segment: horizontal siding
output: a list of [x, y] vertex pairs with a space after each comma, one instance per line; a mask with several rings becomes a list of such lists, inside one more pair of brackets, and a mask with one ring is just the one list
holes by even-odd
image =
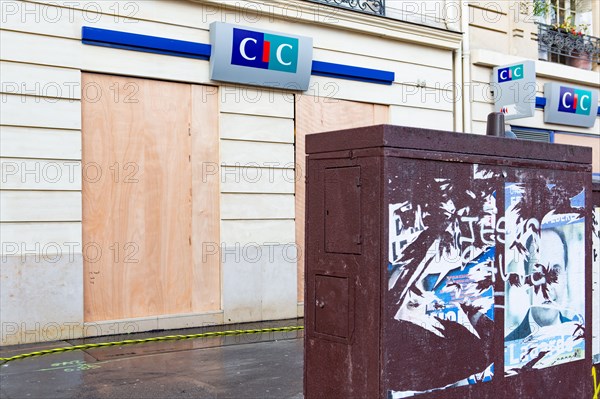
[[64, 191], [81, 190], [81, 161], [69, 160], [50, 160], [30, 159], [8, 158], [0, 158], [0, 180], [2, 189], [25, 190], [47, 190]]
[[29, 64], [1, 61], [0, 68], [2, 72], [0, 76], [0, 87], [1, 93], [30, 95], [46, 97], [69, 99], [81, 99], [81, 89], [80, 72], [73, 69], [60, 68]]
[[[81, 44], [80, 40], [68, 39], [17, 32], [7, 31], [2, 31], [1, 38], [0, 55], [2, 59], [10, 61], [79, 69], [104, 73], [197, 83], [211, 83], [209, 76], [209, 63], [201, 60], [117, 49], [86, 45]], [[37, 51], [30, 51], [33, 47]]]
[[[20, 15], [10, 15], [4, 28], [14, 31], [44, 35], [45, 49], [56, 47], [70, 51], [65, 39], [78, 42], [81, 36], [81, 26], [85, 25], [134, 33], [155, 35], [160, 32], [160, 36], [182, 40], [208, 42], [208, 30], [211, 22], [223, 20], [224, 15], [232, 15], [232, 11], [190, 2], [172, 2], [168, 4], [152, 1], [133, 3], [137, 9], [127, 9], [139, 19], [125, 21], [127, 13], [123, 8], [120, 16], [111, 16], [118, 7], [101, 6], [94, 1], [85, 6], [85, 2], [63, 3], [68, 8], [57, 9], [50, 3], [42, 6], [40, 13], [54, 16], [51, 20], [40, 18], [35, 22], [35, 15], [24, 24]], [[276, 30], [313, 37], [315, 49], [330, 54], [323, 60], [335, 62], [347, 62], [351, 65], [380, 68], [394, 70], [398, 76], [406, 76], [400, 81], [428, 80], [413, 69], [416, 65], [450, 71], [452, 67], [452, 52], [391, 40], [384, 46], [373, 45], [382, 39], [378, 36], [372, 36], [357, 32], [344, 32], [345, 40], [339, 41], [339, 26], [330, 27], [311, 24], [296, 24], [290, 29], [289, 20], [276, 18], [273, 14], [262, 16], [245, 15], [242, 8], [241, 20], [233, 21], [244, 25], [245, 16], [254, 27]], [[110, 73], [127, 73], [129, 60], [111, 60], [120, 64], [113, 67], [102, 63], [105, 54], [119, 54], [123, 50], [104, 49], [85, 54], [77, 54], [77, 58], [73, 57], [58, 59], [52, 65], [65, 62], [71, 67], [77, 67], [91, 59], [95, 65], [85, 65], [85, 69]], [[144, 58], [154, 60], [154, 65], [142, 65], [141, 70], [132, 72], [137, 76], [167, 78], [160, 67], [162, 56], [147, 53]], [[45, 63], [51, 58], [22, 54], [18, 57], [9, 48], [4, 59], [26, 58], [31, 62]], [[172, 73], [171, 79], [207, 84], [208, 79], [202, 79], [200, 74], [192, 75], [183, 69], [184, 78]], [[173, 18], [185, 10], [196, 17], [192, 22], [186, 13], [182, 13], [175, 22]], [[434, 79], [435, 74], [427, 72], [424, 76], [431, 76], [430, 81]], [[105, 14], [94, 14], [95, 9], [101, 9]], [[37, 48], [34, 42], [27, 48]], [[408, 69], [397, 67], [405, 63]], [[271, 7], [264, 6], [266, 11], [272, 11]]]
[[294, 219], [294, 195], [288, 194], [221, 194], [221, 220], [272, 219]]
[[454, 120], [452, 112], [446, 112], [429, 110], [397, 106], [390, 106], [390, 123], [396, 125], [451, 131], [454, 131]]
[[[319, 14], [313, 15], [303, 14], [292, 6], [280, 9], [268, 4], [236, 4], [235, 8], [240, 13], [235, 17], [235, 11], [218, 4], [206, 5], [181, 0], [165, 2], [153, 0], [140, 2], [132, 2], [136, 7], [127, 10], [99, 2], [80, 1], [71, 3], [70, 7], [79, 10], [87, 10], [83, 13], [76, 12], [73, 25], [84, 24], [145, 34], [154, 34], [158, 31], [162, 31], [162, 27], [156, 27], [154, 23], [159, 23], [167, 26], [164, 36], [178, 39], [195, 40], [184, 31], [176, 31], [170, 25], [186, 28], [193, 28], [208, 31], [210, 23], [216, 21], [227, 22], [301, 35], [313, 37], [315, 47], [381, 58], [393, 59], [404, 62], [413, 62], [418, 58], [422, 64], [450, 69], [452, 63], [451, 56], [443, 61], [439, 60], [447, 51], [441, 49], [429, 48], [413, 44], [391, 40], [387, 46], [373, 46], [374, 41], [380, 40], [380, 35], [369, 36], [363, 32], [344, 31], [344, 40], [339, 40], [339, 30], [341, 22], [335, 15], [340, 12], [347, 12], [332, 8], [331, 17], [324, 15], [329, 8], [319, 7]], [[298, 23], [290, 25], [290, 19], [297, 16], [308, 18], [307, 24]], [[315, 20], [332, 23], [333, 27], [314, 24]], [[135, 20], [125, 23], [123, 15], [134, 15]], [[59, 34], [56, 27], [50, 26], [45, 30]], [[60, 32], [64, 35], [74, 35], [74, 30]], [[374, 25], [370, 31], [381, 30], [380, 26]], [[255, 10], [264, 11], [266, 15], [256, 15]], [[49, 7], [53, 2], [39, 1]], [[138, 25], [151, 25], [143, 28], [132, 27]], [[69, 2], [56, 2], [69, 7]], [[120, 10], [120, 15], [115, 18], [114, 13]], [[96, 10], [107, 15], [90, 12]], [[364, 25], [356, 26], [365, 30]], [[121, 29], [127, 24], [127, 28]]]
[[0, 221], [5, 222], [35, 222], [58, 221], [82, 221], [82, 201], [81, 192], [43, 191], [0, 191]]
[[69, 254], [82, 254], [82, 231], [81, 222], [29, 222], [27, 223], [0, 223], [0, 238], [1, 242], [0, 249], [3, 255], [31, 254], [35, 253], [48, 254], [54, 254], [58, 253]]
[[2, 30], [0, 37], [0, 58], [7, 61], [22, 62], [61, 67], [80, 68], [82, 64], [82, 46], [80, 40], [69, 39], [26, 33]]
[[65, 130], [23, 127], [7, 126], [0, 126], [0, 140], [2, 144], [0, 147], [0, 157], [27, 158], [72, 159], [81, 160], [81, 132], [78, 130]]
[[253, 142], [226, 140], [221, 140], [220, 144], [221, 156], [221, 164], [224, 165], [245, 167], [254, 167], [258, 166], [265, 167], [273, 167], [291, 169], [294, 167], [294, 145], [290, 144], [268, 143]]
[[289, 92], [284, 92], [267, 89], [256, 89], [243, 86], [238, 86], [224, 85], [219, 88], [221, 104], [221, 112], [251, 115], [268, 116], [284, 118], [294, 118], [294, 94]]
[[327, 101], [334, 101], [338, 99], [379, 104], [402, 105], [411, 107], [449, 111], [453, 111], [453, 101], [452, 86], [448, 86], [449, 90], [440, 90], [428, 88], [419, 88], [412, 85], [394, 84], [389, 86], [385, 85], [377, 85], [366, 82], [337, 80], [326, 77], [313, 76], [311, 79], [311, 85], [309, 89], [305, 94], [315, 96], [325, 97], [332, 99]]
[[263, 117], [251, 115], [231, 114], [221, 113], [220, 118], [220, 134], [221, 138], [243, 140], [289, 143], [294, 143], [294, 120], [290, 118], [283, 118]]
[[293, 194], [295, 187], [296, 171], [291, 169], [269, 168], [238, 167], [234, 166], [223, 166], [220, 168], [221, 178], [221, 184], [220, 188], [222, 193], [268, 193]]
[[288, 220], [245, 220], [221, 221], [221, 241], [227, 246], [254, 244], [264, 245], [287, 244], [295, 242], [295, 221], [292, 219]]
[[452, 64], [447, 64], [448, 68], [443, 68], [440, 66], [429, 66], [420, 64], [420, 58], [413, 59], [409, 62], [399, 62], [395, 60], [387, 58], [378, 58], [368, 55], [359, 55], [351, 53], [345, 53], [333, 50], [315, 48], [313, 51], [313, 59], [321, 61], [361, 66], [371, 68], [391, 71], [395, 73], [395, 81], [399, 83], [414, 84], [418, 81], [425, 81], [428, 87], [437, 88], [452, 83]]
[[[159, 2], [129, 2], [77, 1], [70, 2], [54, 1], [42, 1], [38, 2], [29, 0], [27, 3], [16, 1], [14, 3], [27, 10], [27, 14], [8, 12], [3, 15], [3, 29], [60, 37], [77, 39], [81, 39], [81, 26], [92, 26], [96, 28], [110, 29], [133, 33], [149, 35], [156, 35], [159, 30], [161, 36], [174, 39], [203, 42], [208, 40], [208, 25], [199, 29], [194, 27], [197, 23], [182, 27], [175, 21], [171, 23], [164, 23], [134, 18], [140, 18], [141, 10], [149, 8], [147, 3], [154, 3], [153, 7], [166, 8], [166, 13], [170, 13], [177, 9], [176, 1], [169, 1], [173, 6], [166, 5]], [[55, 7], [61, 3], [63, 7]], [[115, 15], [116, 11], [120, 15]]]
[[65, 129], [81, 129], [81, 103], [77, 100], [53, 99], [19, 95], [4, 95], [0, 117], [0, 124], [4, 125], [37, 127]]

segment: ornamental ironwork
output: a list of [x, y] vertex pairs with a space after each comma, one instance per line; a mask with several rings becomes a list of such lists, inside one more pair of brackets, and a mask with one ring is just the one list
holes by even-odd
[[321, 3], [335, 6], [371, 14], [385, 16], [385, 0], [309, 0], [317, 3]]
[[553, 27], [555, 26], [538, 23], [538, 40], [539, 58], [547, 61], [558, 62], [585, 69], [591, 69], [593, 63], [600, 63], [600, 38], [595, 37], [578, 33], [573, 33]]

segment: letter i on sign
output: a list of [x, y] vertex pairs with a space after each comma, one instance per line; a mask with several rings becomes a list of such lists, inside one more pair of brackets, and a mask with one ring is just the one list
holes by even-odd
[[270, 42], [265, 40], [264, 43], [262, 58], [262, 61], [268, 63], [270, 59]]

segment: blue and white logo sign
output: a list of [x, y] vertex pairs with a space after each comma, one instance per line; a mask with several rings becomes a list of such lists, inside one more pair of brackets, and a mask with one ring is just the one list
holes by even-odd
[[498, 82], [501, 83], [516, 80], [523, 79], [524, 75], [524, 64], [522, 63], [512, 66], [503, 68], [499, 68], [497, 72], [498, 76]]
[[297, 69], [298, 57], [299, 40], [295, 38], [278, 35], [269, 34], [242, 29], [234, 28], [233, 35], [232, 64], [237, 65], [295, 73]]
[[244, 27], [218, 22], [213, 22], [210, 27], [211, 40], [210, 79], [223, 81], [296, 90], [308, 90], [312, 64], [312, 38], [273, 32], [252, 30]]
[[598, 92], [595, 90], [555, 83], [546, 83], [544, 86], [544, 93], [547, 102], [544, 111], [544, 122], [549, 123], [586, 127], [593, 127], [596, 120], [598, 105]]
[[535, 109], [536, 87], [535, 78], [536, 80], [535, 61], [523, 61], [523, 62], [507, 65], [500, 66], [493, 69], [492, 81], [491, 88], [495, 104], [495, 112], [501, 112], [505, 114], [505, 119], [507, 120], [530, 117], [534, 115]]

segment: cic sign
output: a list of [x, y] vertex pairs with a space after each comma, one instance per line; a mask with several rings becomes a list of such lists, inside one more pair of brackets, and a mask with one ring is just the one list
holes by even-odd
[[251, 30], [247, 28], [219, 22], [215, 22], [210, 25], [211, 46], [210, 69], [210, 78], [214, 80], [295, 90], [308, 90], [312, 66], [312, 38], [274, 32]]
[[495, 112], [501, 112], [505, 114], [505, 119], [507, 120], [530, 117], [534, 115], [535, 109], [536, 87], [535, 79], [536, 77], [534, 61], [524, 61], [519, 63], [501, 66], [493, 68], [492, 85], [493, 96], [495, 105]]
[[598, 92], [594, 90], [569, 86], [557, 83], [546, 83], [544, 86], [544, 93], [547, 102], [544, 111], [544, 122], [549, 123], [586, 127], [593, 127], [595, 123], [598, 106]]

